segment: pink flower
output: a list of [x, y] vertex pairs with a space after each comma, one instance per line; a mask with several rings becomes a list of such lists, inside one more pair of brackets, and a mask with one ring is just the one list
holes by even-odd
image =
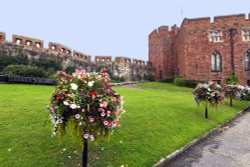
[[89, 138], [89, 134], [84, 134], [84, 138], [87, 139]]
[[77, 119], [78, 119], [82, 116], [80, 114], [76, 114], [75, 117]]
[[102, 112], [101, 115], [103, 117], [106, 115], [105, 112]]
[[107, 102], [101, 102], [100, 105], [100, 107], [106, 108], [108, 104]]
[[98, 108], [99, 113], [100, 112], [104, 112], [105, 110], [102, 108]]
[[89, 118], [89, 120], [91, 123], [94, 122], [94, 118]]
[[104, 121], [103, 123], [106, 127], [109, 123], [108, 121]]
[[85, 109], [83, 107], [82, 112], [85, 112]]

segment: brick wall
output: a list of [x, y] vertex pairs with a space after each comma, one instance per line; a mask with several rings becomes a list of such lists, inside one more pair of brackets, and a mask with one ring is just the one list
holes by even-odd
[[[243, 40], [242, 35], [243, 29], [249, 29], [250, 33], [250, 20], [246, 18], [244, 14], [238, 14], [240, 15], [221, 16], [215, 17], [212, 23], [210, 18], [184, 19], [179, 30], [177, 27], [175, 34], [171, 29], [172, 35], [166, 32], [159, 35], [160, 33], [156, 31], [152, 32], [149, 37], [149, 60], [154, 70], [156, 79], [159, 79], [158, 71], [163, 67], [168, 70], [168, 67], [172, 65], [174, 70], [173, 75], [164, 70], [163, 79], [171, 78], [174, 76], [181, 76], [186, 79], [205, 80], [220, 80], [223, 84], [226, 78], [232, 74], [230, 36], [229, 29], [235, 28], [236, 32], [234, 36], [235, 73], [239, 78], [241, 84], [246, 84], [248, 79], [250, 81], [250, 71], [245, 71], [244, 66], [245, 54], [248, 49], [250, 49], [250, 40]], [[220, 53], [222, 60], [222, 70], [218, 72], [212, 72], [211, 67], [211, 57], [215, 50]], [[211, 32], [216, 32], [221, 31], [221, 42], [211, 42], [209, 36]], [[173, 43], [171, 48], [170, 42]]]

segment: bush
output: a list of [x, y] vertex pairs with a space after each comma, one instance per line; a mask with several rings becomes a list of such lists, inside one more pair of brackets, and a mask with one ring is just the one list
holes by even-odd
[[174, 84], [180, 86], [194, 88], [196, 87], [198, 83], [204, 83], [207, 81], [197, 80], [184, 80], [183, 78], [179, 77], [174, 79]]
[[71, 74], [74, 73], [77, 68], [75, 65], [73, 66], [69, 66], [64, 70], [67, 74]]
[[238, 80], [239, 80], [237, 76], [236, 75], [232, 75], [230, 76], [225, 78], [226, 83], [230, 85], [234, 85], [238, 84]]
[[173, 83], [174, 82], [174, 78], [169, 78], [171, 79], [165, 79], [160, 81], [160, 82], [167, 83]]
[[147, 75], [145, 79], [149, 81], [155, 81], [154, 76], [152, 74], [148, 74], [150, 75]]
[[47, 76], [46, 71], [42, 69], [34, 66], [18, 65], [11, 65], [7, 66], [4, 70], [4, 74], [6, 75], [13, 76], [32, 77], [37, 77], [46, 78]]
[[28, 57], [21, 54], [16, 56], [10, 56], [5, 53], [6, 52], [0, 51], [0, 71], [3, 71], [5, 67], [9, 66], [10, 65], [28, 65], [29, 62]]
[[174, 80], [174, 84], [178, 86], [186, 86], [186, 81], [181, 78], [175, 78]]
[[33, 59], [32, 61], [32, 65], [35, 66], [42, 68], [46, 70], [50, 69], [54, 69], [55, 71], [62, 70], [62, 66], [60, 62], [56, 60], [52, 60], [47, 58], [40, 58], [36, 59]]

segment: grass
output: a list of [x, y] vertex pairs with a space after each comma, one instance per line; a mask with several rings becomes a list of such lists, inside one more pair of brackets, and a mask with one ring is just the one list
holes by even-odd
[[[191, 94], [164, 91], [121, 88], [115, 88], [118, 92], [125, 96], [125, 106], [127, 113], [123, 115], [121, 121], [122, 127], [116, 130], [110, 140], [101, 140], [98, 144], [90, 143], [89, 161], [91, 166], [101, 167], [105, 166], [116, 167], [123, 165], [131, 167], [146, 166], [151, 166], [162, 158], [213, 128], [229, 119], [240, 110], [248, 106], [250, 102], [236, 101], [233, 108], [229, 107], [228, 102], [224, 105], [220, 105], [217, 109], [213, 108], [209, 108], [209, 120], [204, 120], [204, 109], [201, 105], [198, 109], [195, 105]], [[0, 147], [0, 167], [46, 167], [60, 166], [64, 167], [71, 166], [79, 166], [81, 149], [77, 143], [73, 143], [68, 135], [63, 142], [59, 142], [57, 138], [51, 138], [51, 126], [50, 122], [46, 122], [48, 115], [45, 111], [45, 107], [48, 103], [48, 99], [54, 88], [46, 86], [22, 85], [0, 85]], [[187, 92], [184, 89], [180, 91]]]
[[146, 89], [162, 90], [176, 92], [185, 92], [190, 93], [195, 90], [194, 89], [185, 87], [177, 86], [173, 84], [169, 83], [153, 82], [148, 82], [144, 83], [140, 83], [136, 85], [137, 88]]

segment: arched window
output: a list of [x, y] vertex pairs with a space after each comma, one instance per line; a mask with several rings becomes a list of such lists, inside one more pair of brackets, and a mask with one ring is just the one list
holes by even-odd
[[220, 66], [222, 66], [222, 62], [221, 55], [216, 51], [212, 54], [211, 61], [211, 70], [214, 72], [218, 72], [222, 71], [222, 67]]
[[248, 49], [245, 54], [245, 60], [244, 58], [245, 67], [245, 71], [250, 71], [250, 49]]

